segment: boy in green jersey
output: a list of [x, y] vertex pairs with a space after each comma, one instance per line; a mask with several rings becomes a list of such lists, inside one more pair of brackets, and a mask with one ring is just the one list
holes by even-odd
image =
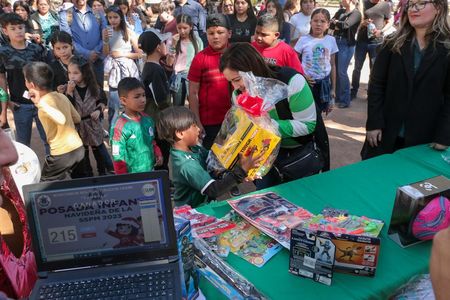
[[118, 85], [118, 92], [120, 100], [124, 107], [124, 111], [116, 120], [111, 129], [111, 142], [113, 162], [115, 174], [120, 174], [144, 172], [153, 170], [155, 165], [160, 165], [162, 161], [161, 151], [154, 141], [155, 135], [155, 125], [153, 119], [144, 113], [146, 98], [143, 84], [136, 78], [128, 77], [122, 79]]
[[227, 192], [240, 183], [246, 178], [249, 170], [258, 166], [261, 161], [261, 157], [245, 156], [241, 156], [237, 164], [219, 180], [215, 180], [206, 170], [206, 159], [208, 155], [208, 151], [199, 144], [199, 139], [200, 129], [197, 124], [197, 119], [194, 113], [186, 107], [178, 106], [168, 108], [162, 111], [160, 117], [158, 124], [158, 133], [160, 138], [168, 141], [172, 146], [170, 156], [172, 165], [170, 170], [174, 187], [174, 199], [176, 207], [187, 204], [193, 207], [197, 207], [203, 203], [208, 202]]

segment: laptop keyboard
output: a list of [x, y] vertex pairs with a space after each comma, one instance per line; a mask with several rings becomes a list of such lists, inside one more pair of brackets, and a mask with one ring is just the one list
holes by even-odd
[[173, 286], [174, 278], [173, 270], [164, 270], [144, 273], [95, 278], [86, 280], [72, 281], [48, 284], [41, 287], [39, 293], [39, 299], [77, 300], [90, 299], [126, 300], [131, 299], [153, 299], [164, 300], [175, 299], [175, 287]]

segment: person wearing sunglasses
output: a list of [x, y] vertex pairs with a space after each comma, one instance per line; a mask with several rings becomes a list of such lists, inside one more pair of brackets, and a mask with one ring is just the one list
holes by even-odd
[[362, 153], [363, 158], [369, 158], [374, 156], [393, 152], [401, 148], [427, 143], [436, 150], [446, 150], [450, 144], [450, 26], [447, 18], [448, 12], [448, 5], [447, 0], [410, 0], [403, 12], [399, 29], [392, 35], [387, 37], [380, 50], [369, 81], [368, 98], [368, 116], [366, 126], [366, 140]]

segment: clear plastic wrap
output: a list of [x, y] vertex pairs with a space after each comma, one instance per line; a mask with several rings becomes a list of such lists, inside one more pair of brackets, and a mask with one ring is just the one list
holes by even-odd
[[423, 274], [412, 277], [407, 283], [403, 285], [398, 289], [397, 289], [395, 293], [388, 298], [394, 300], [420, 300], [418, 299], [434, 300], [435, 298], [429, 274]]
[[262, 300], [267, 298], [262, 294], [246, 279], [227, 264], [216, 254], [208, 248], [208, 244], [201, 239], [195, 239], [194, 242], [196, 263], [200, 273], [230, 299], [258, 299]]
[[252, 180], [264, 176], [270, 169], [278, 154], [281, 138], [276, 125], [275, 125], [268, 112], [274, 108], [277, 102], [288, 97], [288, 86], [282, 82], [275, 79], [256, 77], [250, 72], [239, 72], [242, 78], [246, 87], [246, 91], [237, 96], [232, 107], [226, 114], [224, 121], [212, 147], [207, 161], [208, 167], [208, 171], [218, 174], [222, 173], [225, 169], [230, 169], [239, 161], [239, 154], [244, 156], [253, 155], [262, 155], [262, 162], [259, 167], [249, 170], [248, 175], [248, 179]]

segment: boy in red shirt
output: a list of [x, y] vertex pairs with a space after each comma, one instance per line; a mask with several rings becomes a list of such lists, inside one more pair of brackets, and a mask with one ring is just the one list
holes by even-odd
[[285, 67], [290, 67], [294, 69], [298, 72], [303, 75], [304, 72], [297, 54], [288, 44], [278, 39], [280, 35], [278, 20], [273, 16], [269, 14], [265, 14], [258, 19], [255, 32], [255, 41], [251, 43], [264, 58], [265, 58], [266, 62], [275, 65]]
[[189, 86], [189, 106], [196, 116], [198, 120], [198, 124], [201, 130], [205, 135], [203, 139], [203, 145], [206, 149], [210, 149], [216, 136], [219, 131], [225, 115], [231, 106], [231, 99], [228, 82], [219, 69], [220, 58], [222, 54], [228, 46], [228, 40], [231, 36], [230, 25], [228, 18], [222, 14], [213, 14], [208, 16], [206, 23], [207, 32], [208, 46], [194, 57], [188, 74]]

